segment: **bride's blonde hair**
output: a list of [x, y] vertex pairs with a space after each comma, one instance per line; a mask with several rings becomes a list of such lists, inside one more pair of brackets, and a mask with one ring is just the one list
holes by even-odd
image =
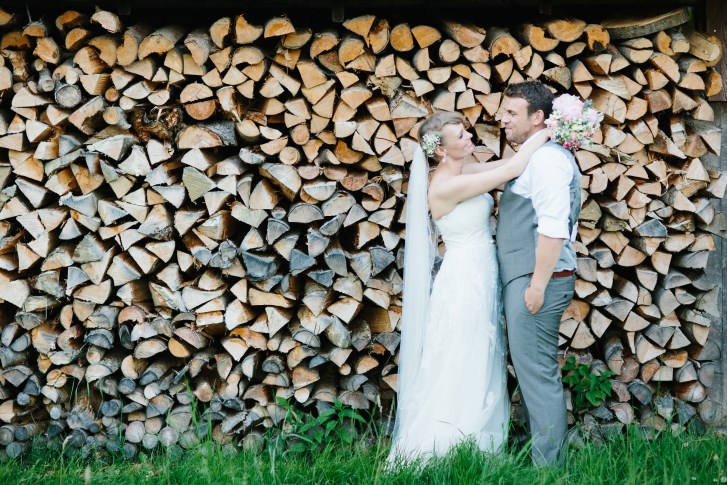
[[[462, 124], [467, 130], [470, 126], [470, 124], [462, 114], [458, 112], [440, 111], [426, 118], [419, 127], [417, 135], [420, 145], [423, 141], [425, 136], [429, 133], [438, 133], [441, 141], [441, 132], [444, 126], [449, 125], [457, 125]], [[441, 161], [440, 157], [434, 153], [431, 158], [438, 162]]]

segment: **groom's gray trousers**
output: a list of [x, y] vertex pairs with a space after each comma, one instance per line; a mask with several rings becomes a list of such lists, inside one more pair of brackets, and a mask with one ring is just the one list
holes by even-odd
[[[557, 358], [560, 318], [573, 297], [575, 279], [573, 275], [562, 277], [563, 272], [577, 268], [576, 252], [570, 240], [566, 239], [554, 269], [557, 273], [551, 277], [544, 293], [544, 304], [534, 316], [526, 308], [524, 295], [537, 262], [536, 254], [539, 238], [537, 213], [531, 199], [517, 194], [512, 190], [513, 184], [508, 184], [500, 200], [497, 230], [497, 250], [500, 273], [504, 288], [504, 303], [510, 352], [519, 384], [532, 439], [532, 456], [536, 464], [561, 464], [564, 457], [565, 439], [567, 427], [566, 409]], [[557, 149], [569, 160], [573, 169], [573, 176], [569, 182], [570, 212], [568, 219], [568, 233], [572, 235], [580, 210], [580, 172], [574, 156], [560, 145], [550, 142], [545, 145]]]
[[565, 438], [567, 430], [567, 419], [563, 388], [557, 358], [560, 320], [563, 313], [572, 300], [576, 276], [552, 277], [545, 290], [543, 307], [535, 314], [530, 313], [525, 304], [524, 294], [531, 281], [530, 274], [511, 280], [504, 288], [504, 297], [509, 347], [520, 389], [521, 396], [532, 438], [532, 457], [537, 465], [560, 464], [565, 456]]

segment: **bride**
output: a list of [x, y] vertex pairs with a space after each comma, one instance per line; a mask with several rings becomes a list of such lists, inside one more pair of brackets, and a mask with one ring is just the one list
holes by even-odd
[[[429, 183], [427, 161], [423, 150], [418, 149], [412, 163], [407, 200], [402, 329], [398, 366], [397, 407], [391, 450], [387, 460], [389, 465], [422, 457], [441, 456], [461, 440], [473, 438], [482, 451], [498, 452], [506, 439], [509, 415], [498, 266], [489, 223], [494, 201], [488, 192], [521, 174], [534, 151], [548, 140], [545, 130], [510, 159], [479, 165], [472, 155], [473, 147], [466, 119], [459, 113], [439, 112], [426, 119], [419, 128], [419, 140], [428, 156], [438, 163]], [[446, 245], [446, 254], [429, 292], [436, 244], [429, 217], [429, 212]]]

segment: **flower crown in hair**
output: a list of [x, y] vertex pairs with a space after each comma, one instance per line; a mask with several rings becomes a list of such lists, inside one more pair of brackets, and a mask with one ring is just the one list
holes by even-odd
[[437, 132], [430, 132], [423, 135], [421, 146], [424, 151], [428, 157], [432, 157], [436, 148], [441, 145], [441, 133]]

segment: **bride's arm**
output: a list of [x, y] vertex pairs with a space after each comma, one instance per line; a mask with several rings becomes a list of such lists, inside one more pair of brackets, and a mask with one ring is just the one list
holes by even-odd
[[532, 154], [549, 139], [546, 130], [542, 130], [535, 139], [524, 146], [511, 158], [497, 167], [490, 170], [460, 175], [444, 180], [430, 187], [430, 196], [448, 204], [455, 204], [490, 191], [520, 175], [524, 170]]
[[509, 162], [510, 158], [492, 161], [484, 162], [476, 162], [468, 163], [463, 166], [462, 174], [471, 174], [484, 172], [492, 170], [501, 166]]
[[[502, 166], [509, 162], [511, 160], [511, 156], [509, 158], [497, 160], [496, 161], [481, 163], [483, 162], [477, 162], [469, 163], [463, 166], [462, 174], [472, 174], [486, 172]], [[500, 190], [504, 190], [505, 186], [502, 184], [494, 188]]]

